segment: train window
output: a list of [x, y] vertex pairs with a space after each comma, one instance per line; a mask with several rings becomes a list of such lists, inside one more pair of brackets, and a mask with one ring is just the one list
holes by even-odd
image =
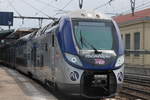
[[48, 46], [46, 42], [45, 45], [45, 51], [48, 51]]
[[77, 45], [78, 45], [80, 49], [87, 50], [93, 49], [94, 46], [95, 49], [108, 50], [114, 50], [116, 45], [115, 39], [115, 35], [114, 35], [116, 31], [114, 26], [112, 22], [110, 21], [104, 21], [106, 20], [100, 21], [95, 21], [97, 20], [89, 21], [82, 21], [78, 20], [80, 21], [73, 21], [74, 32], [76, 41], [77, 41]]
[[37, 56], [36, 51], [37, 51], [35, 47], [33, 49], [33, 63], [36, 68], [36, 59], [37, 61], [36, 56]]
[[30, 59], [30, 53], [28, 53], [27, 58]]
[[52, 47], [54, 47], [54, 42], [55, 44], [54, 40], [55, 41], [54, 37], [55, 38], [53, 33], [52, 38]]
[[44, 63], [44, 58], [42, 54], [41, 57], [41, 65], [40, 63], [41, 67], [43, 67]]

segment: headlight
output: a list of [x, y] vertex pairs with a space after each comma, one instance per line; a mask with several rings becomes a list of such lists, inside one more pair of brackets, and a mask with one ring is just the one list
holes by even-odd
[[119, 57], [118, 58], [116, 62], [115, 67], [119, 67], [120, 66], [124, 63], [124, 55], [123, 55]]
[[82, 66], [82, 64], [78, 56], [66, 53], [65, 54], [66, 58], [71, 62], [77, 65]]

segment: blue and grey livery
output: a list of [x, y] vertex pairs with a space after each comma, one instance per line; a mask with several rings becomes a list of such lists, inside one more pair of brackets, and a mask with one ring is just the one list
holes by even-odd
[[16, 41], [14, 45], [9, 47], [10, 50], [19, 50], [15, 54], [15, 62], [13, 63], [17, 69], [23, 72], [32, 76], [32, 77], [37, 79], [51, 87], [56, 87], [60, 90], [64, 91], [72, 95], [78, 95], [89, 98], [95, 98], [108, 97], [115, 96], [123, 82], [124, 74], [124, 51], [121, 38], [119, 29], [115, 21], [109, 18], [102, 14], [90, 11], [83, 10], [79, 10], [68, 14], [65, 16], [41, 29], [37, 32], [35, 32]]

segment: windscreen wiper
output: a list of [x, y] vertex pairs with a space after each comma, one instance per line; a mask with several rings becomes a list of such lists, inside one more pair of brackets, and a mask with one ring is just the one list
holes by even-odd
[[[101, 54], [102, 52], [97, 50], [93, 45], [89, 44], [90, 47], [94, 50], [95, 54]], [[87, 41], [87, 43], [88, 43], [88, 42]]]
[[[83, 39], [82, 34], [80, 29], [80, 40], [82, 48], [83, 48]], [[84, 45], [85, 45], [85, 44], [84, 43]]]
[[[84, 37], [83, 38], [82, 33], [80, 29], [80, 41], [83, 49], [83, 45], [88, 48], [87, 43], [88, 42], [84, 42], [86, 41]], [[88, 45], [89, 45], [90, 44], [88, 44]]]
[[101, 54], [103, 52], [98, 51], [95, 47], [88, 42], [87, 41], [82, 35], [81, 29], [80, 31], [80, 41], [82, 46], [82, 48], [84, 44], [87, 48], [88, 47], [87, 44], [95, 51], [95, 54], [99, 54], [100, 53]]

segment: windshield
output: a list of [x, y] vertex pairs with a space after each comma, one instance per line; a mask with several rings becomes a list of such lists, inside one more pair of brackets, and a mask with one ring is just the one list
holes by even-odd
[[114, 45], [114, 41], [113, 36], [114, 30], [115, 30], [113, 25], [111, 21], [104, 21], [104, 20], [102, 21], [98, 20], [100, 21], [95, 20], [97, 21], [80, 21], [74, 20], [73, 23], [75, 38], [77, 42], [79, 48], [83, 50], [92, 50], [90, 49], [99, 50], [112, 50]]

